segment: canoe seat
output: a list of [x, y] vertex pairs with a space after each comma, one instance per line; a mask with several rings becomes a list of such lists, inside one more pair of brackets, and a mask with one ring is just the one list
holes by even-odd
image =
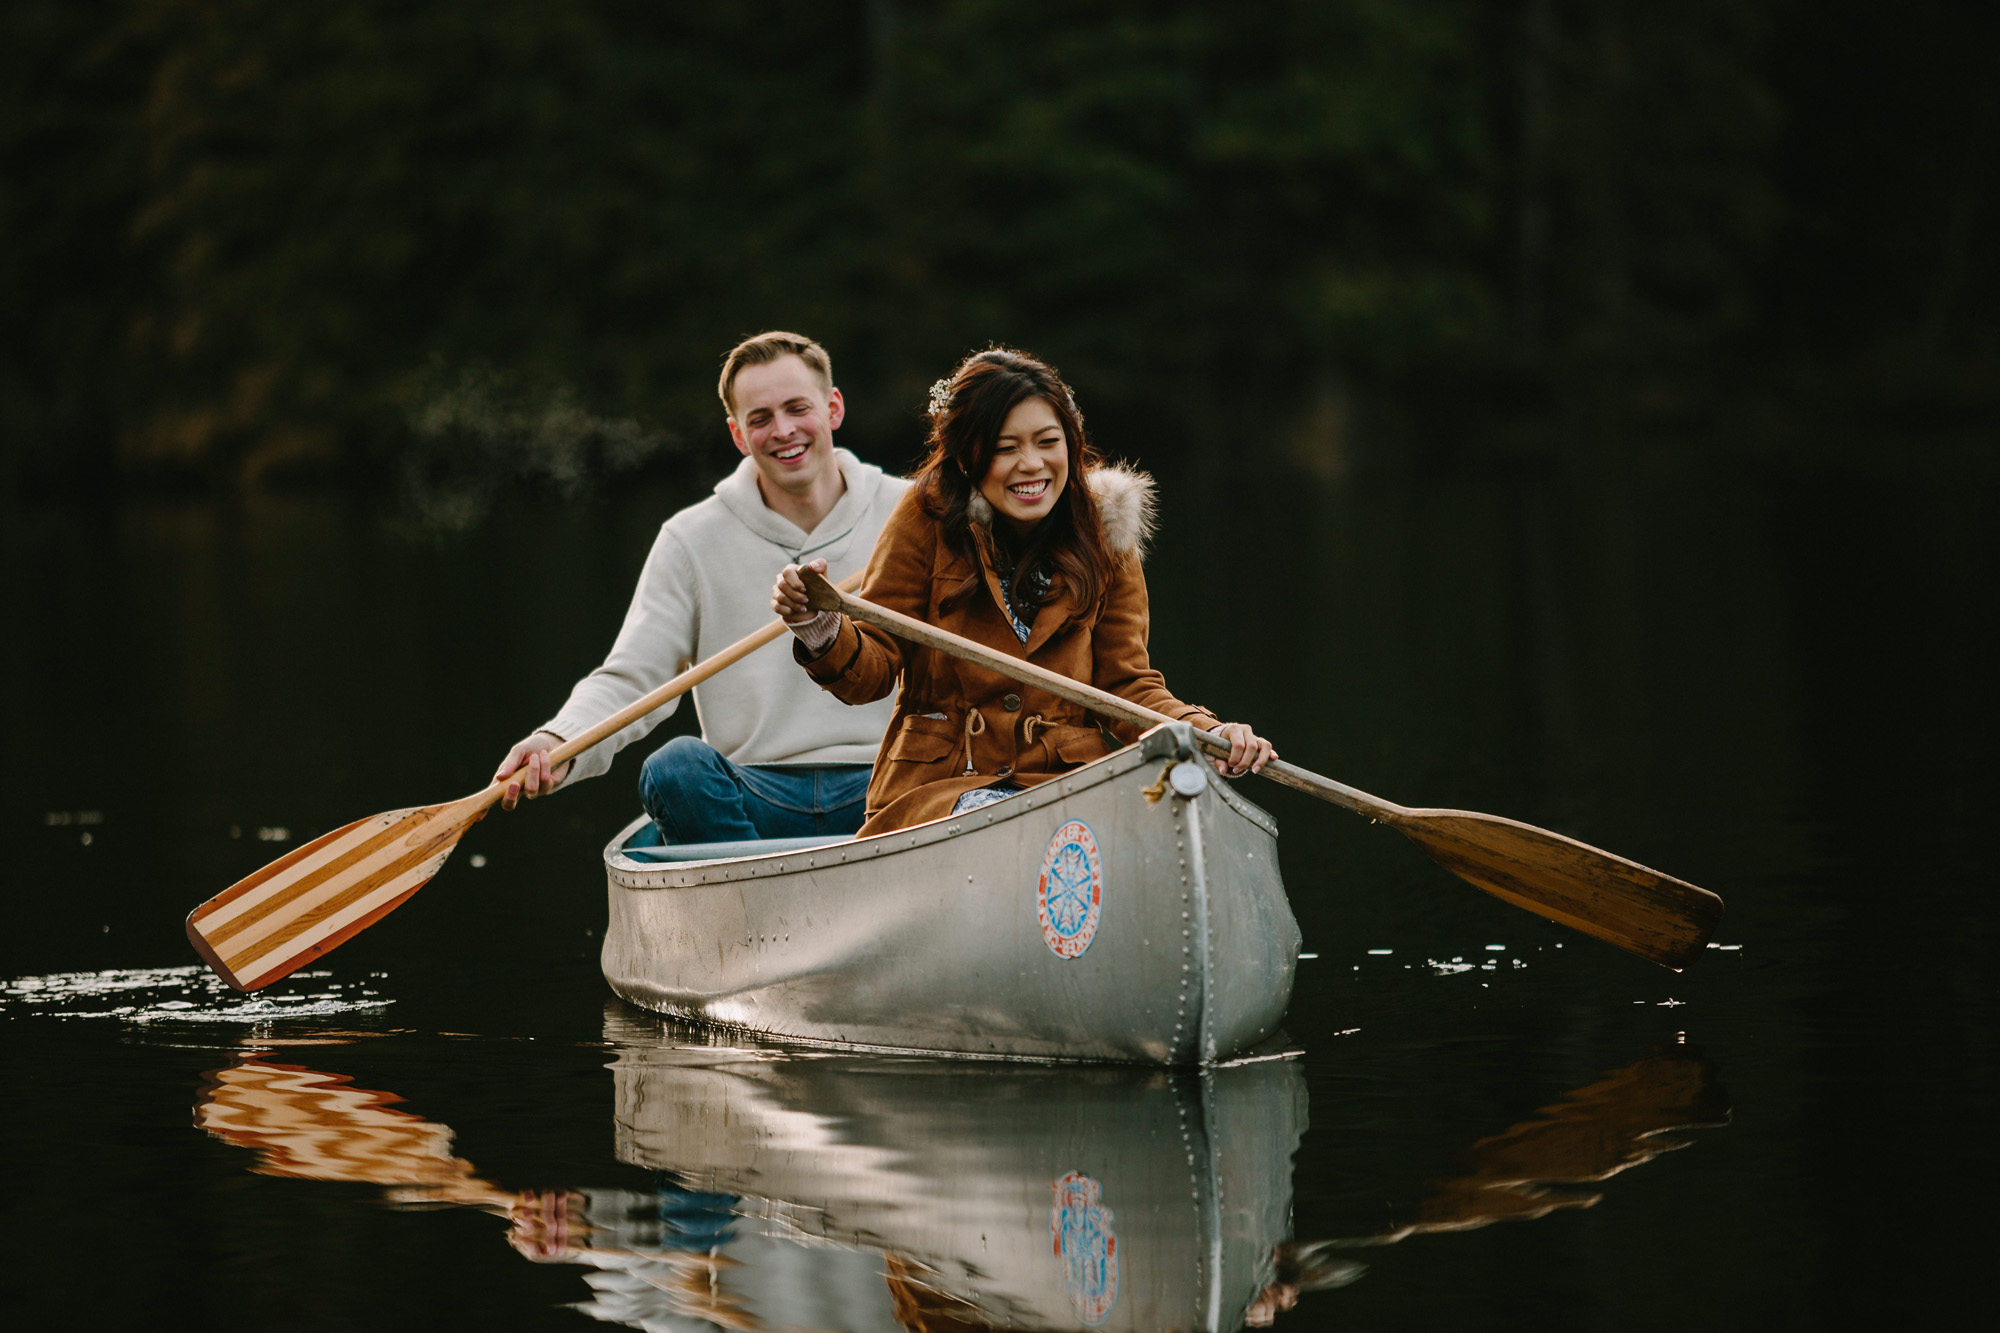
[[633, 860], [652, 863], [709, 861], [796, 851], [853, 841], [850, 835], [833, 837], [801, 837], [669, 845], [635, 846], [627, 845], [619, 850]]

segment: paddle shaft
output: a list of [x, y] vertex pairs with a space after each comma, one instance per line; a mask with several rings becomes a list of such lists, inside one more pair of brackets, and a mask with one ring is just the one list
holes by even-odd
[[[1018, 658], [999, 652], [906, 615], [863, 600], [824, 581], [811, 570], [802, 570], [815, 610], [837, 610], [920, 645], [968, 660], [1015, 680], [1030, 683], [1109, 718], [1146, 727], [1178, 720]], [[1406, 808], [1275, 758], [1258, 771], [1262, 776], [1376, 820], [1408, 814]], [[1226, 759], [1232, 749], [1227, 739], [1202, 727], [1192, 726], [1199, 747], [1213, 755]]]
[[[1470, 811], [1408, 808], [1275, 759], [1259, 772], [1275, 781], [1396, 828], [1452, 873], [1501, 899], [1675, 969], [1686, 966], [1700, 951], [1722, 915], [1723, 901], [1712, 893], [1608, 852], [1531, 825]], [[1118, 697], [840, 591], [809, 570], [803, 571], [810, 605], [819, 610], [837, 610], [914, 643], [976, 663], [1006, 677], [1040, 686], [1054, 695], [1114, 719], [1144, 725], [1175, 720]], [[1211, 755], [1226, 756], [1231, 746], [1218, 734], [1193, 726], [1196, 743]]]
[[[690, 668], [575, 737], [562, 742], [548, 752], [548, 766], [552, 771], [769, 643], [788, 631], [784, 620], [775, 620]], [[497, 779], [475, 799], [480, 810], [496, 802], [521, 771], [519, 767], [505, 777]], [[850, 590], [860, 585], [864, 571], [857, 571], [836, 585], [827, 585], [839, 591]]]

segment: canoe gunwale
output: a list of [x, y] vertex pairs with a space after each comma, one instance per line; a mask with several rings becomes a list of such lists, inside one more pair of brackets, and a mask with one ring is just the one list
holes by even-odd
[[[637, 891], [698, 887], [811, 871], [823, 857], [831, 864], [846, 864], [928, 847], [974, 829], [1002, 824], [1031, 814], [1051, 802], [1071, 797], [1157, 761], [1203, 761], [1187, 723], [1162, 724], [1143, 734], [1138, 741], [1049, 782], [965, 815], [950, 816], [864, 839], [837, 838], [818, 847], [707, 861], [660, 863], [639, 861], [622, 853], [625, 842], [649, 819], [643, 814], [621, 829], [604, 848], [603, 857], [609, 880], [619, 888]], [[1268, 813], [1233, 790], [1227, 780], [1211, 777], [1208, 786], [1236, 813], [1276, 838], [1278, 825]]]

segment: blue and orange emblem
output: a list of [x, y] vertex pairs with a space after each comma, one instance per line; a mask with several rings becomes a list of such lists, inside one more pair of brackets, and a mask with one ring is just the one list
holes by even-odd
[[1118, 1248], [1111, 1211], [1102, 1206], [1100, 1184], [1088, 1176], [1072, 1172], [1053, 1182], [1054, 1198], [1051, 1220], [1055, 1256], [1064, 1263], [1066, 1292], [1078, 1319], [1087, 1327], [1103, 1324], [1117, 1298], [1119, 1285]]
[[1036, 911], [1046, 945], [1061, 958], [1077, 959], [1089, 946], [1100, 921], [1103, 895], [1103, 863], [1098, 844], [1089, 826], [1080, 820], [1069, 820], [1055, 831], [1044, 854], [1038, 882]]

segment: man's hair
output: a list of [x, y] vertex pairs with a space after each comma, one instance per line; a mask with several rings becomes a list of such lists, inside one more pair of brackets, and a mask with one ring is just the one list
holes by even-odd
[[797, 356], [815, 373], [824, 392], [830, 395], [833, 389], [830, 356], [816, 341], [799, 334], [780, 331], [768, 331], [743, 340], [725, 356], [718, 384], [718, 392], [728, 414], [734, 415], [733, 386], [738, 375], [744, 368], [772, 363], [788, 355]]

